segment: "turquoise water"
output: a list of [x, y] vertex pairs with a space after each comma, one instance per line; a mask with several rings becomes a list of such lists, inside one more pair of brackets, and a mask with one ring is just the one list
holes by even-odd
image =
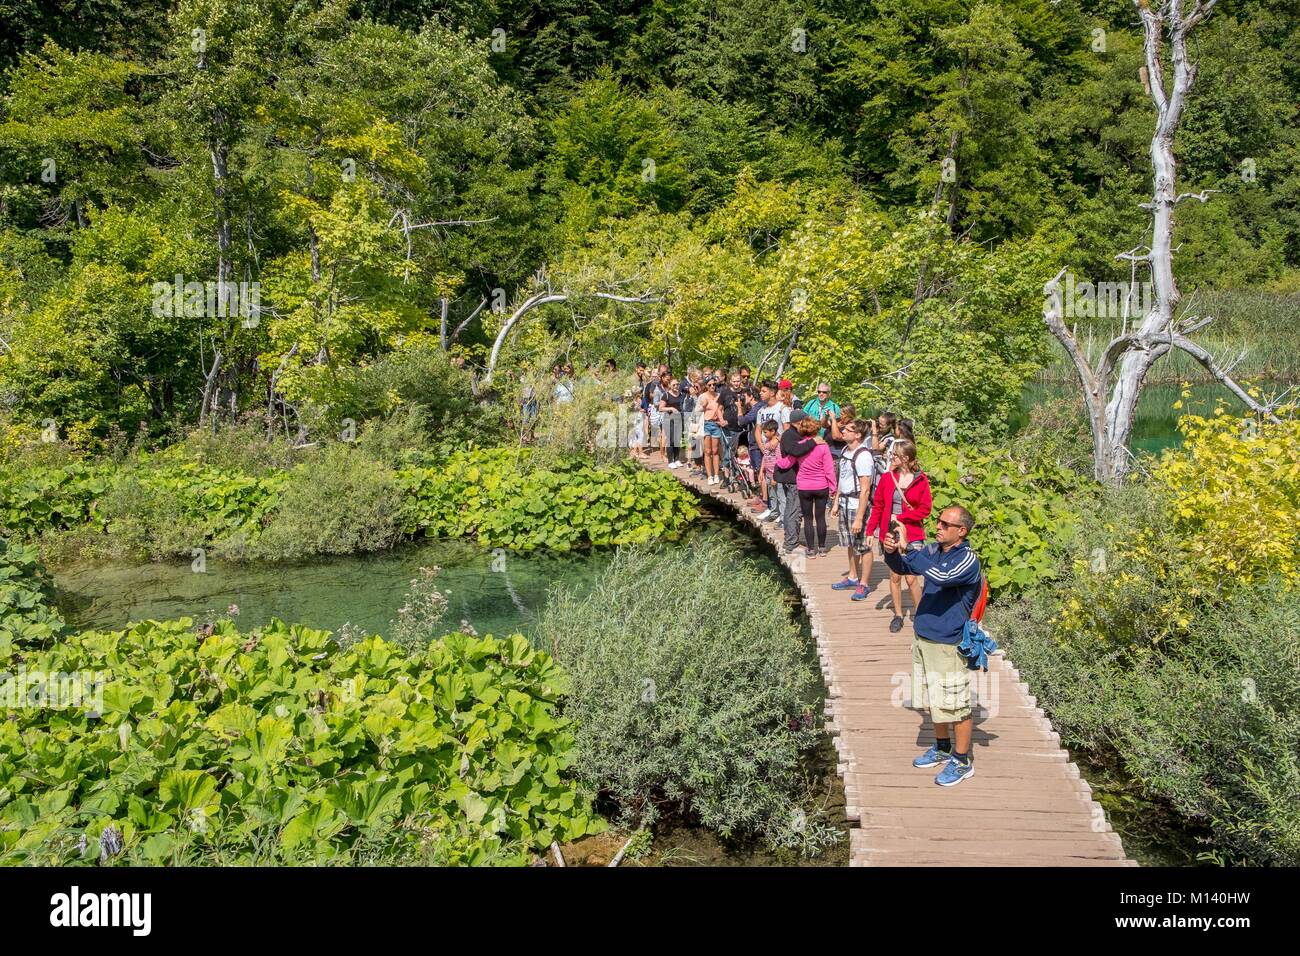
[[[1139, 399], [1130, 446], [1132, 450], [1157, 454], [1164, 449], [1181, 445], [1182, 437], [1177, 430], [1178, 417], [1185, 414], [1209, 414], [1219, 400], [1223, 400], [1229, 410], [1242, 414], [1246, 412], [1240, 401], [1221, 385], [1212, 383], [1189, 386], [1190, 397], [1182, 399], [1183, 405], [1179, 410], [1173, 407], [1180, 399], [1184, 389], [1179, 385], [1161, 384], [1145, 386]], [[1027, 386], [1022, 396], [1022, 419], [1012, 424], [1020, 428], [1027, 420], [1030, 411], [1036, 404], [1078, 394], [1078, 386], [1074, 383], [1035, 383]], [[1087, 423], [1081, 408], [1080, 423]]]
[[[530, 633], [553, 585], [582, 586], [608, 561], [611, 550], [520, 554], [487, 551], [465, 541], [423, 542], [381, 554], [321, 559], [302, 565], [237, 564], [209, 560], [205, 572], [196, 574], [189, 564], [85, 564], [55, 569], [56, 600], [69, 623], [78, 628], [115, 629], [134, 621], [188, 617], [201, 621], [226, 616], [231, 605], [238, 606], [237, 622], [243, 630], [263, 626], [273, 618], [336, 632], [347, 623], [368, 633], [387, 634], [420, 567], [440, 567], [435, 586], [449, 599], [443, 623], [449, 631], [466, 619], [480, 634]], [[736, 525], [710, 517], [672, 547], [687, 546], [701, 535], [722, 535], [740, 542], [749, 541]], [[759, 566], [780, 580], [780, 567], [768, 549], [750, 543], [746, 546]]]

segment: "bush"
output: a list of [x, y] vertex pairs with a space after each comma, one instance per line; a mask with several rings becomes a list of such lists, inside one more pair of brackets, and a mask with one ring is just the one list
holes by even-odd
[[341, 444], [328, 446], [323, 453], [288, 473], [264, 528], [246, 555], [271, 560], [294, 560], [317, 554], [347, 554], [386, 550], [399, 540], [400, 488], [394, 472], [357, 449]]
[[990, 623], [1066, 739], [1124, 770], [1144, 793], [1208, 834], [1210, 859], [1270, 866], [1300, 864], [1300, 589], [1297, 585], [1295, 514], [1300, 513], [1300, 434], [1294, 421], [1273, 425], [1237, 421], [1220, 412], [1208, 418], [1186, 417], [1179, 424], [1188, 438], [1182, 449], [1164, 452], [1147, 482], [1103, 493], [1092, 507], [1085, 497], [1074, 535], [1052, 544], [1060, 578], [992, 610]]
[[1055, 577], [1057, 567], [1050, 549], [1053, 543], [1069, 539], [1076, 517], [1076, 507], [1086, 494], [1087, 484], [1078, 475], [1058, 463], [1044, 459], [1030, 462], [1005, 451], [981, 452], [928, 441], [921, 446], [921, 466], [930, 479], [934, 502], [932, 518], [951, 505], [965, 506], [977, 520], [970, 542], [980, 557], [991, 590], [1011, 594]]
[[552, 594], [537, 626], [538, 640], [551, 648], [573, 678], [573, 688], [565, 711], [577, 724], [577, 773], [580, 781], [615, 801], [626, 824], [652, 825], [664, 808], [696, 815], [701, 824], [726, 837], [758, 834], [775, 846], [794, 847], [809, 855], [838, 838], [838, 831], [801, 808], [800, 760], [821, 739], [816, 671], [778, 588], [744, 560], [736, 545], [707, 540], [675, 551], [621, 548], [583, 599], [563, 588]]
[[1273, 583], [1241, 589], [1221, 608], [1204, 607], [1194, 614], [1185, 638], [1156, 650], [1119, 648], [1101, 654], [1096, 643], [1057, 633], [1052, 615], [1021, 606], [994, 610], [994, 625], [1020, 669], [1066, 739], [1098, 753], [1113, 753], [1142, 790], [1212, 836], [1208, 857], [1232, 864], [1296, 866], [1300, 861], [1300, 633], [1300, 596]]
[[619, 429], [608, 427], [608, 422], [617, 421], [617, 412], [611, 400], [620, 397], [613, 394], [621, 383], [602, 381], [584, 374], [573, 383], [573, 401], [559, 402], [554, 400], [554, 381], [549, 374], [530, 380], [538, 396], [539, 410], [537, 420], [533, 428], [533, 458], [542, 465], [555, 463], [573, 457], [582, 457], [600, 465], [615, 465], [627, 457], [626, 436], [627, 428]]
[[563, 551], [579, 546], [636, 543], [677, 537], [699, 513], [693, 493], [668, 475], [649, 472], [625, 460], [612, 467], [598, 468], [578, 459], [556, 459], [549, 468], [533, 468], [530, 452], [505, 449], [482, 449], [456, 453], [447, 460], [428, 467], [412, 467], [399, 472], [398, 479], [407, 496], [403, 530], [410, 535], [420, 532], [439, 537], [476, 536], [481, 546], [526, 550], [541, 547]]
[[1300, 585], [1300, 419], [1292, 418], [1277, 424], [1233, 417], [1221, 405], [1210, 417], [1184, 416], [1178, 422], [1185, 439], [1182, 449], [1166, 452], [1152, 470], [1153, 485], [1167, 496], [1174, 529], [1182, 543], [1182, 558], [1195, 565], [1205, 580], [1229, 579], [1255, 581], [1277, 574], [1290, 587]]
[[[555, 663], [518, 636], [503, 640], [451, 634], [411, 656], [374, 636], [342, 652], [326, 632], [274, 622], [260, 631], [240, 635], [228, 620], [194, 631], [186, 620], [144, 623], [116, 633], [81, 633], [47, 647], [22, 645], [22, 663], [30, 674], [91, 672], [105, 681], [95, 707], [18, 706], [0, 700], [0, 862], [37, 864], [210, 862], [274, 864], [348, 862], [525, 863], [532, 852], [600, 829], [586, 797], [560, 776], [573, 758], [570, 723], [555, 713], [567, 681]], [[0, 671], [17, 665], [18, 645], [0, 658]]]
[[471, 373], [452, 365], [450, 358], [436, 343], [422, 340], [367, 365], [339, 369], [336, 375], [316, 381], [303, 415], [318, 423], [313, 433], [322, 429], [338, 433], [346, 417], [355, 421], [378, 420], [404, 408], [417, 408], [426, 433], [418, 444], [447, 453], [471, 441], [488, 445], [505, 435], [500, 410], [475, 398]]

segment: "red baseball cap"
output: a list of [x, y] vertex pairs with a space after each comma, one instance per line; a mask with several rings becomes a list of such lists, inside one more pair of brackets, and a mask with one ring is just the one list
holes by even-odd
[[791, 380], [787, 379], [781, 379], [779, 383], [778, 382], [778, 387], [782, 389], [792, 389], [792, 384]]

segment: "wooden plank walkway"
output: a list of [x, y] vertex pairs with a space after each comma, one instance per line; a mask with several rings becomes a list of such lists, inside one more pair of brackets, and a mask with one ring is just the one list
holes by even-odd
[[[827, 689], [827, 725], [839, 754], [851, 829], [850, 865], [1014, 866], [1136, 866], [1125, 856], [1121, 842], [1027, 686], [1001, 650], [990, 661], [988, 674], [972, 674], [976, 775], [951, 789], [933, 785], [938, 768], [918, 771], [910, 762], [934, 739], [927, 714], [910, 708], [912, 623], [909, 609], [904, 630], [892, 635], [887, 566], [877, 557], [869, 581], [873, 589], [867, 601], [855, 602], [830, 587], [848, 567], [843, 549], [807, 562], [800, 552], [781, 556], [782, 531], [775, 523], [760, 522], [742, 497], [690, 476], [687, 468], [669, 469], [657, 454], [645, 466], [666, 471], [696, 491], [732, 506], [739, 518], [759, 527], [799, 586], [811, 624]], [[835, 524], [828, 515], [828, 547], [838, 545]], [[910, 609], [910, 597], [904, 588], [904, 608]]]

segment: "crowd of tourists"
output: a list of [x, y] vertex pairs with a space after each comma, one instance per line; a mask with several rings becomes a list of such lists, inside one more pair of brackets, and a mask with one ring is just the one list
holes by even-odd
[[928, 540], [925, 525], [934, 507], [929, 480], [921, 465], [912, 421], [889, 410], [863, 417], [852, 403], [838, 404], [830, 382], [819, 382], [813, 395], [800, 398], [789, 379], [754, 381], [750, 368], [691, 367], [679, 378], [664, 363], [655, 368], [637, 364], [635, 388], [626, 395], [634, 424], [627, 443], [634, 458], [662, 457], [669, 469], [687, 469], [709, 486], [744, 489], [758, 520], [777, 523], [783, 530], [783, 552], [814, 560], [828, 557], [828, 521], [835, 522], [848, 567], [831, 588], [860, 603], [872, 593], [871, 576], [876, 555], [886, 564], [892, 617], [888, 630], [897, 634], [905, 624], [904, 588], [909, 596], [913, 628], [914, 700], [927, 700], [935, 728], [936, 743], [913, 762], [917, 768], [943, 766], [935, 782], [948, 787], [973, 774], [968, 653], [981, 654], [982, 631], [966, 626], [984, 587], [980, 561], [966, 541], [975, 524], [970, 512], [955, 504], [938, 514], [932, 539]]

